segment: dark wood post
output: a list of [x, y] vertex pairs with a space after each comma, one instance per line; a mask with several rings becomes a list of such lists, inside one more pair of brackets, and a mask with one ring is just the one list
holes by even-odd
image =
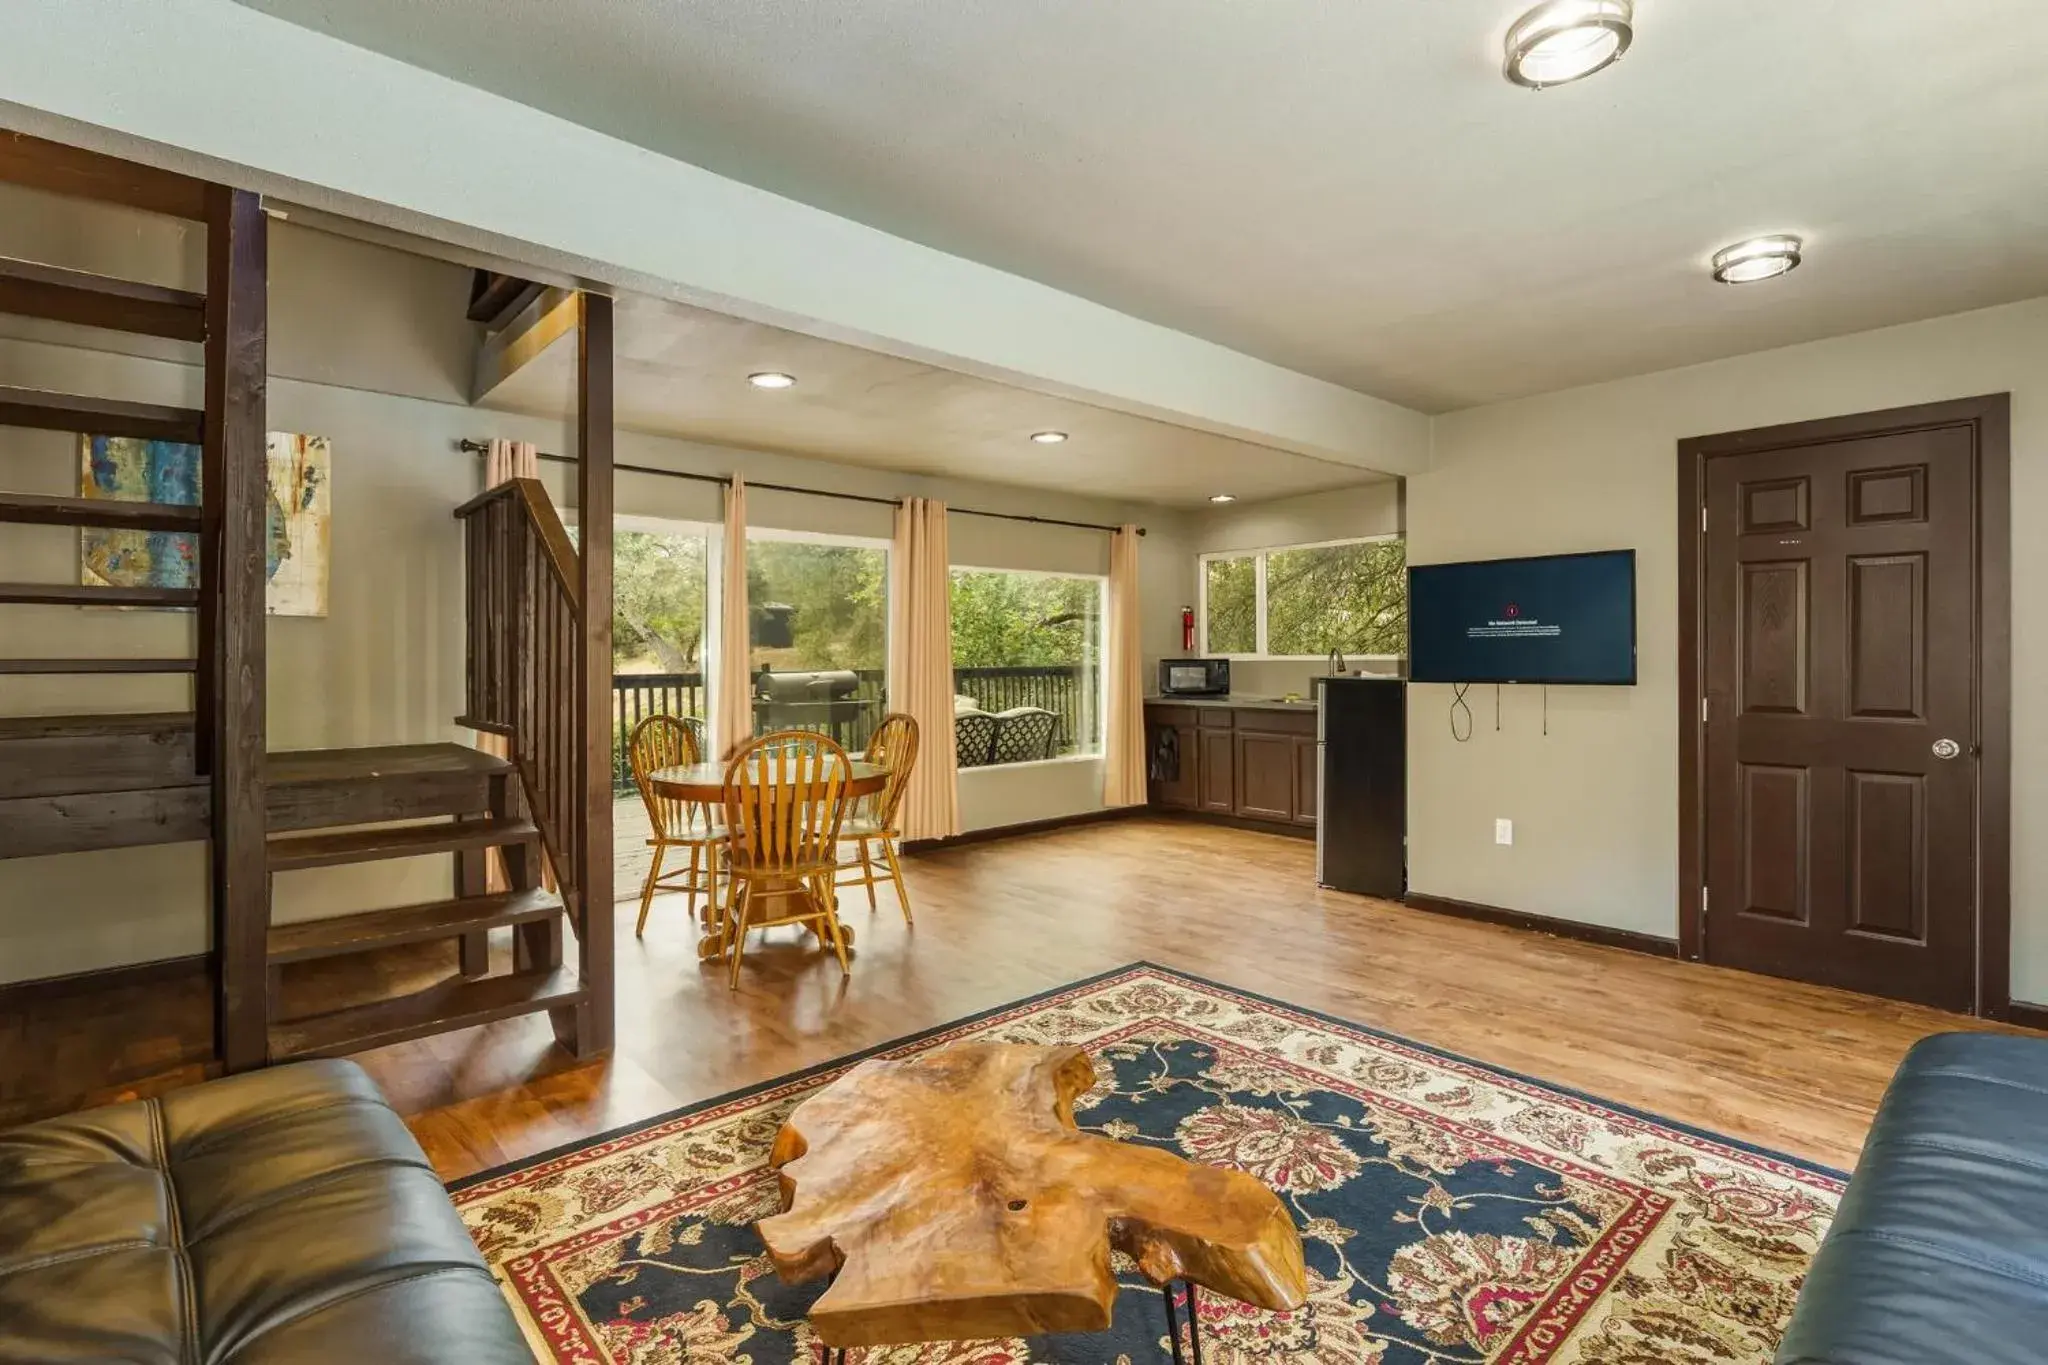
[[206, 412], [202, 475], [203, 524], [200, 575], [210, 617], [207, 683], [195, 701], [210, 711], [212, 815], [211, 877], [218, 1056], [230, 1073], [261, 1066], [268, 1053], [268, 981], [266, 947], [269, 913], [266, 806], [265, 527], [266, 521], [267, 223], [256, 194], [214, 184], [206, 190], [207, 274], [205, 368]]
[[572, 820], [580, 827], [575, 838], [576, 884], [582, 900], [578, 925], [579, 973], [588, 997], [577, 1010], [571, 1037], [556, 1017], [557, 1034], [578, 1056], [592, 1056], [612, 1048], [615, 1026], [612, 783], [610, 690], [612, 673], [614, 460], [614, 307], [612, 299], [584, 292], [579, 297], [577, 502], [580, 532], [579, 591], [583, 616], [575, 686], [581, 740]]

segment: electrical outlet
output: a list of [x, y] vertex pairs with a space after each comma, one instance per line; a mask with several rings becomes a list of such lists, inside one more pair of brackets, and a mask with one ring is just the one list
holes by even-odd
[[1510, 846], [1514, 843], [1512, 819], [1499, 818], [1494, 821], [1494, 840], [1497, 845]]

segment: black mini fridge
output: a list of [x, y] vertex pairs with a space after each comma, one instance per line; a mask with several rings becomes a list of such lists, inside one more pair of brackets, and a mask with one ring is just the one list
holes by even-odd
[[1405, 681], [1395, 678], [1331, 678], [1322, 680], [1318, 711], [1317, 881], [1334, 889], [1399, 900], [1406, 887]]

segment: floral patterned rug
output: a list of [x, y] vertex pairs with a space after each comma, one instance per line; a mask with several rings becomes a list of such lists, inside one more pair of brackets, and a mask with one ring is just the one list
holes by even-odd
[[[1136, 965], [884, 1047], [886, 1055], [907, 1056], [966, 1038], [1084, 1045], [1097, 1062], [1100, 1084], [1075, 1106], [1083, 1128], [1245, 1171], [1267, 1182], [1293, 1211], [1307, 1251], [1311, 1300], [1293, 1314], [1273, 1315], [1204, 1293], [1199, 1302], [1208, 1363], [1323, 1362], [1338, 1365], [1761, 1365], [1768, 1362], [1846, 1180], [1840, 1175], [1306, 1011], [1148, 965]], [[783, 1365], [822, 1358], [804, 1313], [823, 1286], [784, 1287], [773, 1272], [751, 1223], [777, 1209], [777, 1185], [764, 1159], [788, 1109], [860, 1058], [851, 1057], [461, 1184], [453, 1197], [543, 1360], [597, 1365]], [[852, 1351], [858, 1365], [1115, 1365], [1166, 1360], [1166, 1315], [1159, 1292], [1122, 1264], [1124, 1288], [1108, 1333]]]

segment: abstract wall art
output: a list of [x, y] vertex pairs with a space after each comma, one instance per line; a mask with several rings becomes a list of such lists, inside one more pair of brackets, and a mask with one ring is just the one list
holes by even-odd
[[[326, 438], [274, 432], [267, 435], [265, 545], [268, 614], [324, 618], [328, 610], [331, 525], [331, 444]], [[88, 435], [81, 438], [80, 490], [82, 497], [192, 505], [200, 501], [201, 448], [194, 444]], [[198, 582], [198, 538], [190, 533], [87, 529], [81, 533], [81, 581], [84, 585], [189, 588]]]

